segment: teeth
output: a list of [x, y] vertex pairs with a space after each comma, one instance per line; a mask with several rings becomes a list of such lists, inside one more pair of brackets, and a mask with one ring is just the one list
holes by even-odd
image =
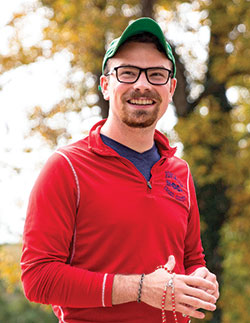
[[134, 99], [130, 100], [130, 103], [138, 105], [146, 105], [153, 104], [153, 101], [149, 99]]

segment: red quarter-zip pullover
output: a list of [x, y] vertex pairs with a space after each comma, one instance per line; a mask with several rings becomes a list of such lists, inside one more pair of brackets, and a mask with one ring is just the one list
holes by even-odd
[[[112, 287], [114, 274], [137, 274], [153, 272], [157, 266], [166, 263], [169, 255], [174, 255], [176, 259], [175, 273], [180, 274], [190, 274], [197, 268], [205, 265], [203, 251], [200, 238], [200, 230], [199, 215], [194, 186], [187, 163], [174, 155], [175, 149], [171, 148], [166, 137], [155, 130], [155, 138], [161, 157], [151, 170], [152, 175], [150, 184], [131, 162], [121, 156], [102, 142], [100, 135], [101, 126], [106, 121], [101, 121], [93, 127], [88, 137], [58, 150], [50, 158], [41, 172], [31, 193], [25, 226], [23, 252], [21, 263], [23, 284], [26, 296], [32, 301], [53, 305], [54, 310], [60, 322], [76, 323], [85, 322], [115, 322], [154, 323], [161, 322], [161, 311], [143, 303], [133, 302], [112, 306]], [[172, 313], [167, 311], [167, 322], [175, 322]], [[188, 321], [178, 314], [179, 323]]]

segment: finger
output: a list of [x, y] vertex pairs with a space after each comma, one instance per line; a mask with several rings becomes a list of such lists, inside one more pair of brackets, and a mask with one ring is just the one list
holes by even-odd
[[185, 295], [184, 294], [181, 298], [181, 303], [184, 303], [190, 306], [195, 309], [202, 309], [210, 311], [214, 311], [216, 308], [215, 304], [213, 304], [211, 303], [198, 298], [193, 297]]
[[214, 274], [209, 272], [207, 275], [208, 276], [205, 276], [206, 279], [215, 284], [217, 283], [217, 279], [215, 274], [214, 276]]
[[213, 293], [210, 294], [213, 295], [216, 299], [217, 301], [219, 297], [219, 292], [217, 291]]
[[193, 317], [199, 319], [203, 319], [205, 318], [205, 314], [191, 307], [186, 305], [187, 304], [179, 304], [177, 311], [180, 312], [191, 317]]
[[212, 274], [213, 273], [208, 273], [208, 275], [204, 277], [207, 280], [213, 283], [215, 287], [215, 289], [207, 289], [206, 291], [210, 294], [215, 296], [217, 300], [219, 297], [219, 285], [217, 281], [216, 275]]
[[199, 277], [209, 281], [213, 283], [215, 287], [215, 289], [203, 289], [210, 294], [215, 296], [217, 300], [219, 297], [219, 285], [217, 281], [216, 275], [210, 272], [209, 272], [207, 268], [199, 268], [193, 273], [195, 274], [191, 276], [194, 276]]
[[208, 277], [208, 275], [206, 271], [200, 271], [199, 273], [199, 277], [202, 278], [207, 279]]
[[203, 278], [206, 278], [208, 273], [206, 268], [205, 267], [201, 267], [197, 269], [189, 276], [195, 276]]
[[[184, 295], [193, 297], [210, 303], [215, 304], [217, 300], [215, 296], [211, 294], [210, 294], [202, 289], [191, 287], [189, 286], [184, 289]], [[191, 303], [190, 305], [192, 305]]]
[[168, 259], [168, 261], [165, 265], [164, 267], [167, 267], [168, 270], [173, 271], [174, 268], [176, 263], [175, 261], [175, 257], [172, 255], [170, 255]]
[[209, 280], [198, 277], [192, 276], [184, 276], [184, 280], [187, 285], [195, 287], [200, 289], [207, 290], [212, 290], [214, 293], [216, 290], [216, 284], [215, 284], [210, 281]]
[[216, 291], [214, 296], [218, 299], [220, 295], [219, 288], [219, 284], [216, 280]]
[[220, 294], [219, 291], [219, 285], [217, 281], [216, 282], [216, 290], [215, 291], [211, 290], [208, 290], [207, 292], [214, 296], [216, 299], [217, 301], [218, 299]]
[[206, 292], [214, 296], [214, 298], [215, 296], [217, 300], [219, 297], [219, 291], [217, 285], [216, 286], [216, 290], [207, 289]]

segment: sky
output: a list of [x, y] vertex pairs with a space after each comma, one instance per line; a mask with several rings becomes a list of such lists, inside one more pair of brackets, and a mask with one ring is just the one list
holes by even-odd
[[[64, 97], [68, 95], [64, 83], [70, 71], [70, 61], [72, 57], [70, 53], [65, 50], [48, 59], [45, 58], [27, 66], [22, 66], [8, 72], [0, 74], [0, 108], [1, 112], [0, 125], [0, 194], [1, 198], [0, 209], [0, 244], [20, 242], [22, 235], [29, 195], [35, 180], [42, 166], [53, 151], [39, 135], [30, 136], [31, 122], [27, 119], [34, 106], [40, 106], [44, 111], [48, 111]], [[12, 30], [6, 26], [14, 12], [20, 11], [24, 6], [28, 7], [36, 4], [36, 0], [12, 0], [6, 1], [0, 0], [0, 55], [5, 55], [9, 52], [8, 39], [12, 34]], [[47, 23], [42, 9], [33, 14], [29, 14], [26, 20], [19, 25], [20, 35], [27, 47], [42, 40], [42, 29]], [[92, 110], [85, 107], [82, 111], [83, 122], [79, 122], [79, 118], [72, 114], [68, 118], [68, 126], [71, 130], [72, 141], [80, 139], [100, 117], [96, 108]], [[171, 106], [167, 113], [160, 122], [158, 127], [167, 131], [171, 129], [177, 121]], [[49, 48], [50, 43], [44, 43], [45, 47]]]

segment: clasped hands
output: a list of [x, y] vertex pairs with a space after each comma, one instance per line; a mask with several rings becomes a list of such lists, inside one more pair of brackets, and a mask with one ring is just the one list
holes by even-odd
[[[175, 305], [176, 311], [194, 318], [203, 319], [206, 315], [197, 309], [204, 309], [210, 311], [214, 311], [216, 308], [216, 302], [219, 296], [219, 287], [215, 275], [210, 272], [206, 267], [200, 267], [191, 274], [189, 275], [182, 275], [176, 274], [174, 279], [175, 301]], [[170, 280], [171, 276], [168, 272], [163, 269], [158, 269], [152, 273], [145, 276], [142, 293], [142, 301], [154, 307], [160, 308], [164, 285]], [[170, 311], [172, 310], [171, 297], [171, 291], [169, 290], [166, 296], [165, 309]], [[175, 266], [175, 260], [174, 256], [170, 256], [166, 265], [165, 265], [169, 270], [173, 271]]]

